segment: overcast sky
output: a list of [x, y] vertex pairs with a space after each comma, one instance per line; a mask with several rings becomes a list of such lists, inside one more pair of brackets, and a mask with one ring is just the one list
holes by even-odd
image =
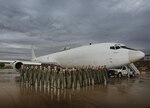
[[90, 42], [94, 43], [109, 42], [116, 42], [123, 43], [130, 47], [140, 49], [146, 52], [150, 52], [150, 0], [0, 0], [0, 58], [6, 59], [13, 58], [31, 58], [30, 46], [33, 45], [36, 47], [36, 55], [38, 56], [59, 51], [62, 48], [66, 46], [76, 47], [88, 44]]

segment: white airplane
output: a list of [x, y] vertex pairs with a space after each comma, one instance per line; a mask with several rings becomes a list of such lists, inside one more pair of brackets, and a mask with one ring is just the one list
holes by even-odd
[[31, 61], [27, 61], [15, 60], [14, 61], [10, 60], [11, 61], [5, 60], [0, 60], [1, 63], [8, 63], [12, 64], [15, 69], [20, 69], [21, 65], [24, 64], [34, 65], [49, 64], [55, 64], [59, 65], [63, 67], [67, 67], [80, 66], [78, 67], [85, 66], [105, 66], [108, 68], [112, 68], [117, 67], [135, 62], [143, 58], [146, 55], [141, 51], [126, 47], [124, 44], [116, 43], [100, 43], [98, 44], [94, 44], [80, 47], [67, 50], [51, 54], [43, 56], [37, 57], [35, 55], [34, 50], [32, 50], [32, 59]]

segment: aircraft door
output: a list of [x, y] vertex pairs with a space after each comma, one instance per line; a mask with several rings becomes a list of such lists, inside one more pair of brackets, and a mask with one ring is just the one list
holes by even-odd
[[108, 60], [109, 63], [111, 67], [115, 67], [115, 63], [116, 63], [118, 62], [114, 60], [118, 60], [117, 59], [119, 55], [118, 56], [120, 47], [121, 46], [115, 45], [114, 46], [110, 46], [110, 51], [109, 55], [110, 53]]
[[105, 64], [109, 65], [106, 67], [111, 67], [109, 68], [114, 67], [114, 65], [113, 61], [114, 55], [112, 51], [110, 52], [109, 50], [108, 54], [108, 58], [107, 56], [106, 61], [107, 63]]
[[109, 63], [111, 67], [114, 67], [113, 59], [113, 55], [112, 53], [110, 58], [109, 56]]
[[115, 61], [117, 57], [118, 59], [119, 54], [118, 56], [119, 52], [118, 49], [120, 49], [120, 47], [116, 45], [115, 46], [111, 46], [110, 49], [109, 63], [111, 66], [115, 67], [115, 63], [117, 63]]

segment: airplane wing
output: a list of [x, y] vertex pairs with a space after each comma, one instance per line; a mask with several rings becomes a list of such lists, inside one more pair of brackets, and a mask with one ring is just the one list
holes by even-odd
[[22, 62], [23, 64], [30, 65], [41, 65], [41, 63], [30, 61], [19, 61]]
[[34, 61], [30, 61], [20, 60], [0, 60], [0, 63], [8, 64], [12, 65], [13, 68], [17, 69], [17, 70], [21, 68], [21, 65], [24, 65], [22, 64], [27, 65], [40, 65], [44, 64], [53, 65], [60, 65], [58, 63], [54, 62], [45, 62], [47, 63], [42, 62], [42, 63]]
[[0, 60], [0, 63], [13, 63], [15, 61], [13, 60]]
[[20, 69], [22, 64], [29, 65], [41, 65], [41, 63], [32, 61], [28, 61], [16, 60], [0, 60], [0, 63], [9, 64], [11, 64], [13, 68], [18, 69]]
[[20, 66], [24, 64], [27, 65], [38, 65], [47, 64], [52, 65], [50, 64], [56, 65], [60, 65], [58, 63], [54, 62], [43, 62], [41, 63], [40, 61], [36, 61], [36, 58], [35, 53], [32, 45], [32, 59], [30, 60], [0, 60], [0, 63], [8, 64], [12, 65], [12, 67], [16, 69], [20, 69], [22, 67]]
[[6, 63], [10, 64], [13, 63], [20, 62], [24, 64], [33, 65], [41, 65], [41, 63], [31, 61], [27, 61], [15, 60], [0, 60], [0, 63]]

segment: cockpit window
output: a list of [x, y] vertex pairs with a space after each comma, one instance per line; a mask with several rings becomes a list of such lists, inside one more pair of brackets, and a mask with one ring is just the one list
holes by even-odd
[[115, 50], [115, 48], [116, 47], [112, 46], [109, 48]]
[[125, 46], [121, 46], [121, 48], [126, 49], [133, 50], [137, 50], [135, 49], [129, 48]]
[[120, 47], [118, 46], [116, 46], [116, 49], [120, 49]]
[[137, 49], [135, 49], [129, 48], [125, 46], [121, 46], [116, 44], [117, 45], [111, 46], [110, 45], [110, 49], [115, 50], [122, 49], [135, 50]]
[[110, 46], [110, 49], [116, 50], [120, 49], [120, 46], [114, 45], [116, 46]]

